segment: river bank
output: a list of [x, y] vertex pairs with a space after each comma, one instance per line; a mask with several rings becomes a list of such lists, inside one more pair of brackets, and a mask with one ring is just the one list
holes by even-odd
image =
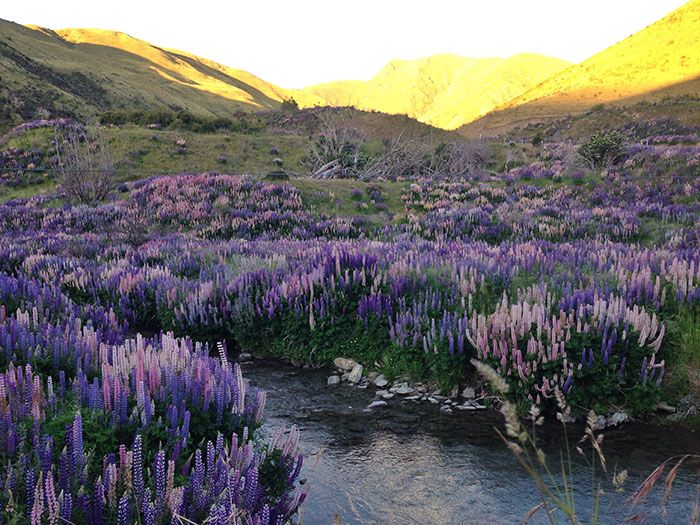
[[[391, 522], [400, 524], [517, 523], [537, 502], [534, 486], [494, 431], [503, 427], [502, 416], [493, 410], [456, 411], [447, 415], [431, 403], [423, 403], [400, 396], [387, 400], [387, 406], [367, 410], [375, 395], [375, 387], [327, 386], [328, 370], [296, 368], [275, 361], [257, 360], [243, 364], [245, 377], [268, 392], [266, 429], [283, 423], [297, 425], [302, 433], [302, 449], [305, 459], [302, 475], [307, 481], [310, 492], [299, 520], [306, 525], [331, 524], [336, 515], [345, 523], [377, 524]], [[606, 429], [604, 449], [610, 466], [618, 470], [627, 469], [629, 473], [625, 494], [610, 494], [605, 497], [601, 523], [619, 523], [625, 517], [622, 502], [652, 470], [671, 455], [700, 452], [700, 443], [697, 432], [681, 430], [675, 427], [628, 422], [617, 428]], [[687, 522], [696, 493], [698, 464], [683, 470], [675, 481], [672, 498], [671, 522]], [[579, 456], [574, 457], [576, 493], [584, 520], [588, 517], [586, 501], [590, 501], [591, 471]], [[560, 424], [545, 424], [538, 432], [544, 451], [554, 458], [564, 443]], [[658, 514], [659, 494], [652, 493], [645, 511]], [[569, 436], [574, 443], [582, 435], [582, 425], [569, 425]]]

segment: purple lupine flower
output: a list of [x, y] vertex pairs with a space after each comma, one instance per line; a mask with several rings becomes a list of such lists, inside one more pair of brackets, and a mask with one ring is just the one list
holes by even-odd
[[143, 475], [143, 460], [142, 437], [139, 433], [135, 438], [132, 453], [133, 453], [132, 460], [133, 477], [132, 479], [135, 495], [140, 502], [143, 498], [145, 485]]
[[124, 493], [120, 499], [118, 504], [117, 517], [117, 525], [131, 525], [129, 503], [129, 499], [128, 494]]
[[193, 496], [197, 508], [199, 509], [203, 501], [204, 494], [203, 493], [205, 473], [205, 469], [202, 458], [202, 453], [200, 449], [196, 449], [195, 456], [194, 468], [190, 476], [190, 483]]
[[156, 519], [157, 517], [156, 506], [150, 501], [144, 505], [143, 513], [144, 517], [144, 521], [145, 525], [156, 525]]
[[156, 453], [154, 461], [155, 483], [156, 500], [158, 504], [158, 508], [162, 510], [166, 500], [167, 481], [166, 474], [166, 460], [165, 451], [160, 450]]
[[105, 498], [105, 493], [103, 484], [102, 484], [99, 479], [95, 481], [91, 517], [91, 524], [98, 525], [104, 525], [104, 513], [103, 502]]
[[573, 373], [570, 373], [567, 377], [562, 387], [562, 392], [567, 395], [572, 385], [573, 379]]
[[258, 525], [270, 525], [270, 508], [266, 503], [261, 510], [256, 516]]
[[45, 487], [44, 487], [46, 499], [48, 515], [50, 524], [54, 525], [58, 522], [59, 516], [59, 503], [56, 495], [54, 481], [52, 472], [46, 470], [45, 475]]
[[30, 517], [34, 505], [36, 480], [34, 471], [32, 468], [28, 467], [25, 472], [25, 492], [27, 500], [26, 503], [26, 507]]
[[78, 412], [75, 417], [72, 428], [72, 438], [73, 460], [73, 470], [80, 476], [84, 463], [83, 435], [82, 418], [80, 412]]
[[67, 491], [62, 491], [59, 500], [60, 514], [60, 518], [67, 522], [70, 522], [72, 517], [72, 503], [73, 501], [71, 493]]
[[252, 467], [247, 471], [246, 478], [246, 489], [245, 508], [252, 509], [258, 500], [259, 494], [258, 490], [259, 486], [258, 474], [257, 467]]

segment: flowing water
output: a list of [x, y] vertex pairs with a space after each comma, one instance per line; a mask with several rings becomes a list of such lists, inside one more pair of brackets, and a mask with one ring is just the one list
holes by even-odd
[[[520, 523], [526, 512], [538, 503], [534, 485], [496, 435], [495, 427], [502, 428], [502, 416], [490, 411], [457, 411], [452, 415], [442, 415], [436, 406], [393, 398], [387, 406], [368, 411], [366, 407], [373, 398], [373, 386], [365, 390], [343, 384], [337, 387], [326, 386], [327, 372], [290, 368], [281, 363], [259, 362], [244, 365], [244, 376], [268, 392], [266, 427], [295, 424], [302, 432], [301, 446], [305, 459], [302, 475], [310, 492], [298, 520], [305, 525], [330, 525], [339, 517], [343, 524], [497, 524]], [[605, 430], [604, 450], [611, 469], [628, 469], [630, 477], [626, 484], [626, 495], [606, 494], [601, 502], [600, 523], [619, 523], [628, 515], [622, 504], [629, 494], [653, 469], [670, 456], [687, 453], [700, 453], [700, 435], [664, 427], [626, 424], [622, 428]], [[700, 481], [700, 465], [695, 463], [682, 470], [673, 486], [669, 523], [688, 523]], [[575, 457], [576, 497], [583, 524], [591, 521], [591, 469], [581, 458]], [[549, 457], [556, 458], [563, 445], [560, 425], [539, 430]], [[645, 523], [661, 523], [659, 505], [663, 492], [658, 486], [649, 497], [649, 503], [635, 510], [651, 513]], [[568, 430], [577, 437], [583, 433], [579, 425]], [[546, 523], [544, 514], [533, 518], [532, 523]]]

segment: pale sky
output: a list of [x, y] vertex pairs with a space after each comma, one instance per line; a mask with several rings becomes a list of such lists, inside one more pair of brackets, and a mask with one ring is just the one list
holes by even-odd
[[118, 30], [160, 46], [180, 49], [238, 68], [247, 70], [268, 81], [290, 88], [339, 79], [369, 79], [391, 58], [411, 59], [438, 53], [453, 53], [470, 57], [508, 56], [522, 52], [534, 52], [578, 62], [641, 29], [683, 4], [684, 0], [402, 0], [191, 0], [187, 1], [129, 0], [1, 0], [0, 18], [24, 24], [36, 24], [51, 28], [86, 27]]

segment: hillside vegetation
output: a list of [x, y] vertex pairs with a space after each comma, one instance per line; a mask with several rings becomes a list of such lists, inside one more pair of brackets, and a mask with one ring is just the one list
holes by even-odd
[[[376, 113], [373, 124], [394, 136], [408, 126], [396, 120], [386, 119], [385, 114], [402, 115], [441, 129], [458, 129], [464, 136], [497, 135], [528, 124], [559, 119], [567, 115], [581, 113], [601, 104], [625, 106], [642, 102], [655, 103], [664, 100], [690, 100], [680, 116], [672, 116], [693, 125], [700, 119], [696, 97], [700, 92], [700, 1], [694, 0], [655, 23], [579, 64], [526, 52], [506, 58], [467, 58], [446, 53], [413, 60], [392, 60], [370, 81], [342, 80], [293, 90], [273, 85], [248, 72], [236, 69], [181, 51], [165, 49], [117, 31], [94, 29], [72, 29], [52, 30], [34, 26], [28, 27], [0, 20], [0, 64], [2, 71], [0, 89], [0, 126], [8, 127], [22, 120], [55, 116], [75, 116], [84, 119], [108, 110], [156, 110], [183, 111], [211, 117], [227, 117], [236, 112], [267, 112], [279, 110], [283, 102], [292, 99], [302, 108], [321, 106], [350, 107]], [[645, 118], [658, 116], [646, 111]]]
[[286, 96], [284, 91], [244, 71], [233, 69], [187, 53], [160, 48], [120, 32], [91, 29], [71, 29], [55, 31], [36, 27], [26, 27], [0, 19], [0, 64], [2, 68], [1, 107], [3, 120], [20, 117], [25, 119], [50, 115], [75, 115], [86, 116], [109, 109], [182, 109], [205, 115], [227, 115], [236, 110], [263, 110], [277, 107]]
[[[518, 125], [560, 117], [566, 114], [579, 113], [599, 104], [608, 103], [627, 105], [642, 101], [653, 102], [668, 98], [700, 94], [700, 1], [693, 0], [655, 23], [584, 61], [555, 74], [539, 85], [505, 103], [488, 115], [464, 127], [461, 131], [469, 135], [500, 133]], [[690, 112], [698, 122], [697, 100]]]
[[506, 59], [498, 58], [467, 58], [455, 55], [445, 54], [413, 60], [395, 60], [386, 65], [376, 76], [367, 82], [353, 81], [333, 82], [307, 88], [302, 93], [316, 95], [324, 105], [347, 106], [393, 114], [404, 114], [421, 121], [443, 129], [454, 129], [473, 120], [523, 93], [552, 75], [570, 65], [567, 61], [536, 54], [519, 54]]

